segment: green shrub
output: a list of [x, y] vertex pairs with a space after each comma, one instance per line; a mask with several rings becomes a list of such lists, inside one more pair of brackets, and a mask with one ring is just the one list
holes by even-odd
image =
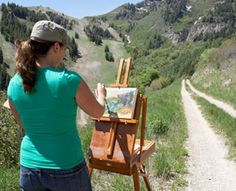
[[167, 133], [169, 129], [169, 124], [165, 121], [161, 119], [156, 119], [152, 120], [149, 124], [149, 128], [152, 129], [154, 135], [158, 135]]
[[156, 79], [153, 81], [152, 82], [150, 86], [150, 87], [152, 91], [159, 90], [166, 87], [167, 86], [171, 84], [173, 80], [170, 78], [161, 76], [160, 78]]
[[2, 167], [0, 165], [0, 190], [3, 191], [18, 191], [20, 190], [19, 185], [19, 167], [8, 168]]
[[2, 106], [3, 102], [6, 98], [6, 94], [5, 93], [1, 91], [0, 94], [2, 99], [0, 102], [0, 166], [7, 167], [13, 167], [17, 165], [19, 160], [19, 154], [20, 144], [22, 137], [23, 133], [21, 128], [16, 123], [10, 111]]
[[110, 62], [114, 62], [114, 58], [112, 53], [110, 52], [106, 52], [105, 55], [105, 59]]

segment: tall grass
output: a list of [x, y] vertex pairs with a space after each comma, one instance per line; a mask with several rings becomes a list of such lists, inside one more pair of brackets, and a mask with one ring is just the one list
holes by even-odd
[[19, 168], [17, 167], [8, 168], [2, 167], [0, 165], [0, 190], [3, 191], [16, 191], [20, 190], [19, 185]]
[[150, 139], [155, 139], [157, 143], [157, 150], [155, 155], [154, 164], [155, 173], [162, 179], [168, 181], [168, 180], [172, 182], [172, 190], [175, 190], [179, 187], [183, 186], [185, 183], [184, 179], [180, 176], [186, 172], [185, 160], [187, 155], [187, 151], [184, 147], [184, 142], [187, 137], [187, 131], [183, 108], [182, 106], [180, 90], [181, 84], [179, 79], [171, 85], [159, 91], [147, 93], [148, 99], [148, 112], [147, 119], [148, 123], [147, 128], [147, 137]]
[[19, 185], [18, 181], [19, 177], [19, 169], [18, 171], [19, 165], [18, 166], [19, 157], [19, 150], [22, 132], [20, 128], [16, 123], [13, 118], [9, 110], [3, 107], [2, 105], [6, 99], [6, 94], [4, 91], [0, 91], [0, 190], [3, 191], [12, 191], [19, 190]]
[[236, 71], [236, 36], [234, 35], [229, 39], [224, 41], [220, 47], [216, 48], [209, 49], [203, 52], [199, 60], [197, 65], [195, 74], [192, 76], [191, 80], [194, 86], [201, 91], [213, 96], [218, 99], [224, 100], [236, 108], [236, 101], [235, 97], [236, 93], [236, 87], [235, 85], [236, 79], [235, 75]]

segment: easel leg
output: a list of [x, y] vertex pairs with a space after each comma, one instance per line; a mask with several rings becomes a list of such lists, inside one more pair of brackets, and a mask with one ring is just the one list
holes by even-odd
[[149, 180], [148, 179], [147, 172], [146, 174], [145, 166], [143, 165], [140, 166], [140, 171], [143, 178], [148, 191], [152, 191]]
[[88, 168], [89, 172], [89, 176], [91, 177], [92, 176], [93, 168], [91, 167]]
[[136, 191], [140, 191], [139, 176], [138, 169], [136, 165], [134, 165], [133, 168], [133, 175], [134, 189]]
[[148, 191], [152, 191], [149, 181], [147, 176], [148, 175], [144, 176], [143, 177], [144, 180]]

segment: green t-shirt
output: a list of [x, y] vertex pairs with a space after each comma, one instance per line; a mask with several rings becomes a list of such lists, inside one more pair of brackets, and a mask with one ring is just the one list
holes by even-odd
[[20, 158], [20, 164], [26, 167], [33, 168], [67, 169], [74, 167], [81, 162], [84, 158], [82, 151], [80, 139], [76, 127], [76, 120], [77, 106], [75, 98], [78, 87], [82, 79], [77, 73], [68, 70], [64, 68], [59, 68], [45, 67], [37, 70], [37, 80], [35, 84], [34, 92], [30, 93], [25, 93], [23, 88], [22, 79], [19, 74], [15, 74], [11, 80], [8, 87], [8, 96], [16, 109], [19, 115], [25, 130], [25, 135], [21, 143]]

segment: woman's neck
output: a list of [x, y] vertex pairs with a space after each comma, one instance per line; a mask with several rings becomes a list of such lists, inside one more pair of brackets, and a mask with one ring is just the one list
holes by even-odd
[[36, 63], [37, 67], [41, 68], [46, 67], [57, 67], [57, 66], [54, 61], [46, 57], [42, 57], [38, 59], [37, 58]]

